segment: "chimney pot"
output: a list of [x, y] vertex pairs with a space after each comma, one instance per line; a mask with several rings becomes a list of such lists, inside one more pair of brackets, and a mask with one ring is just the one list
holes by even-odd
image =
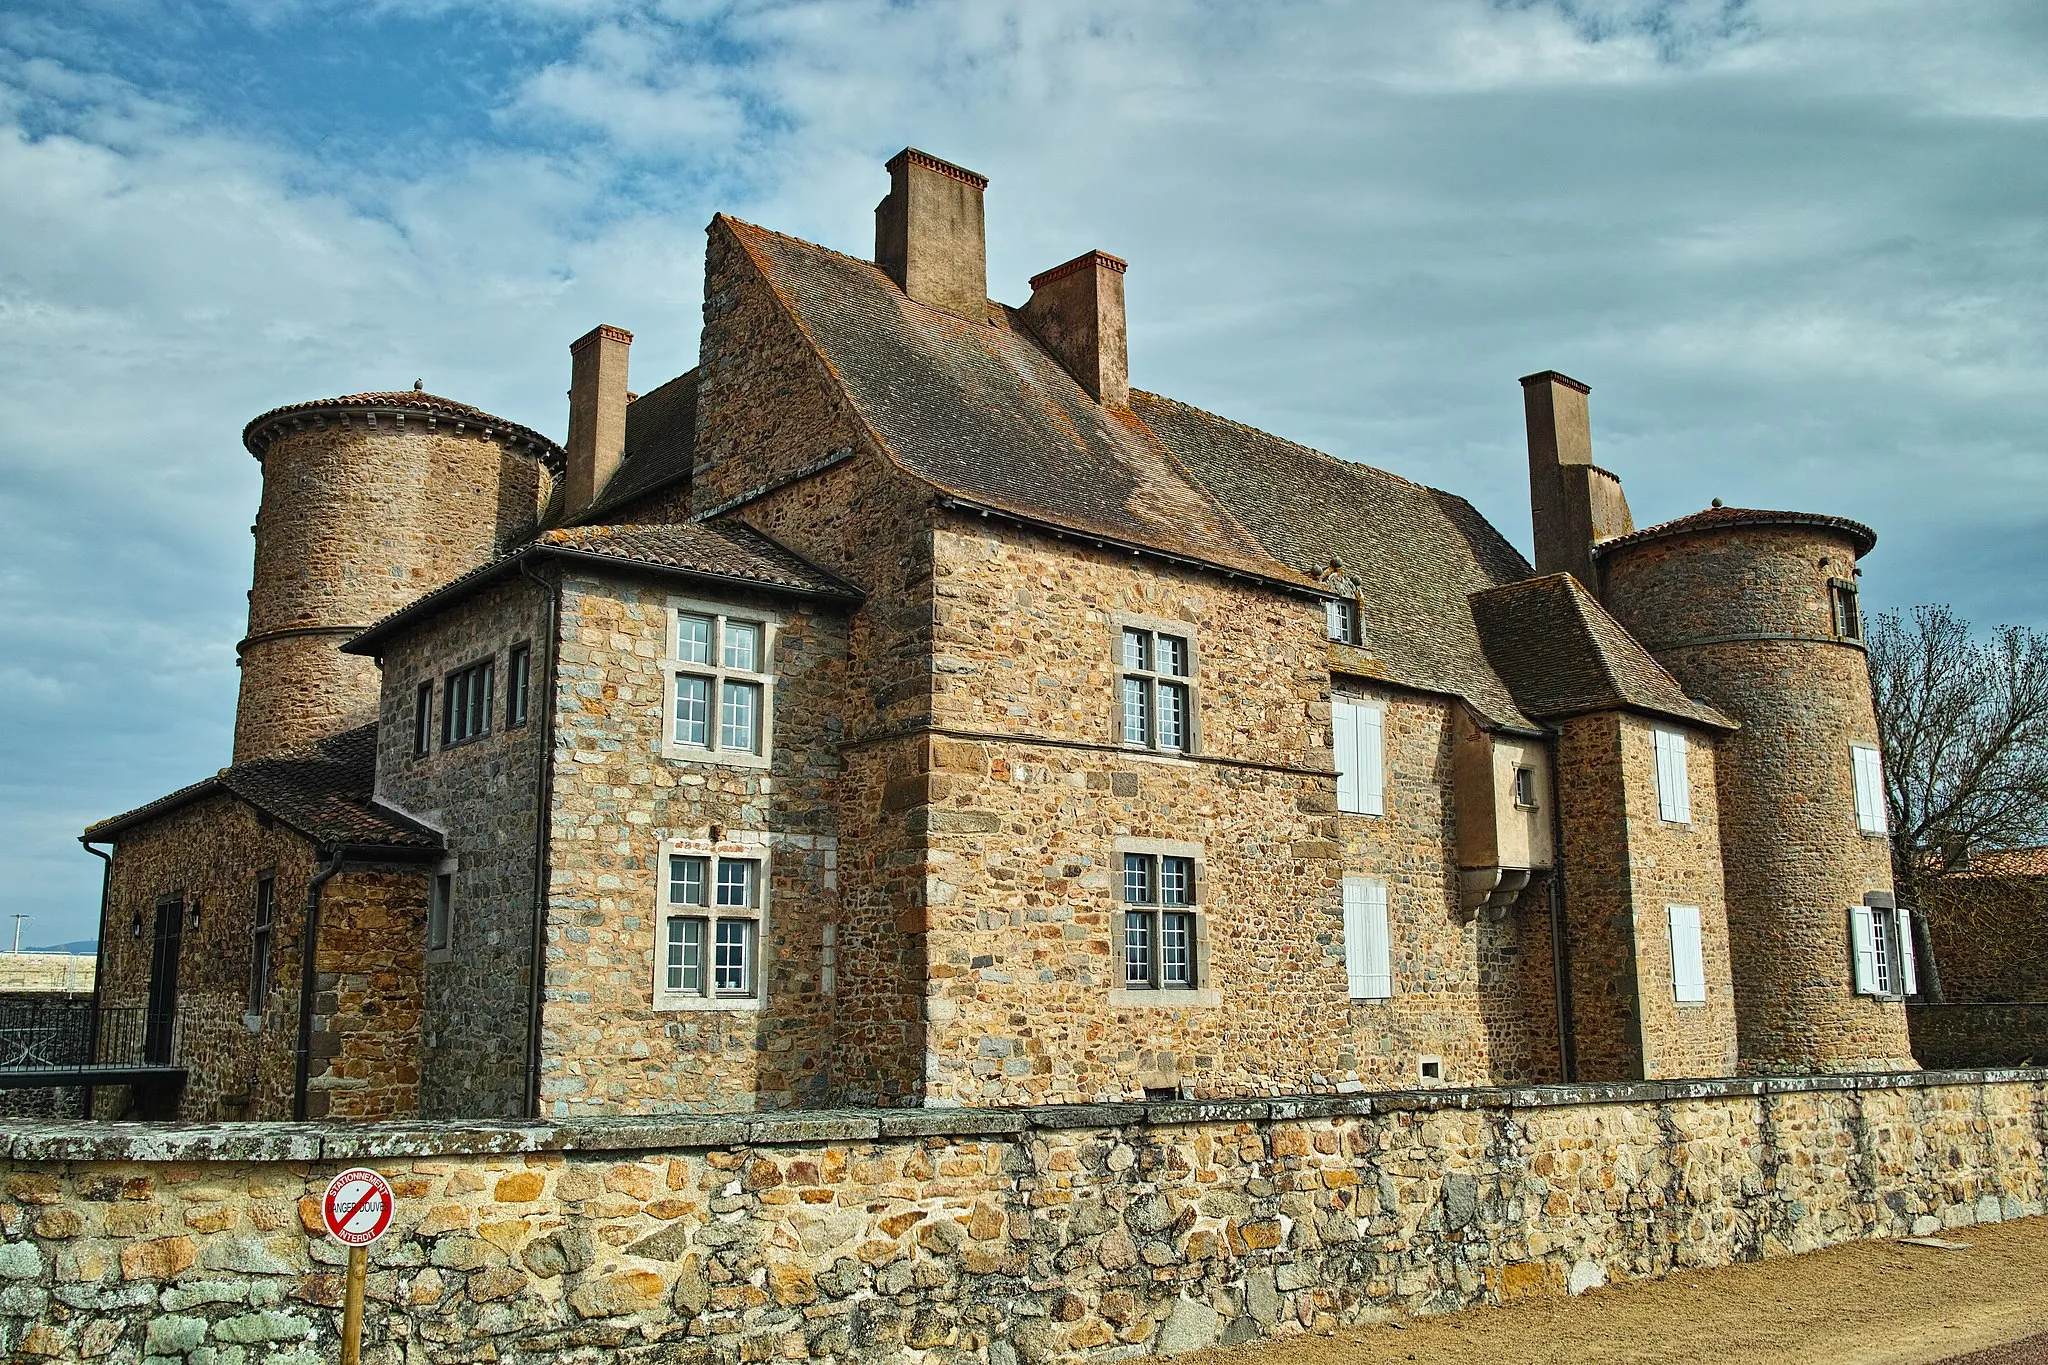
[[628, 354], [633, 334], [615, 326], [600, 325], [571, 344], [572, 366], [569, 431], [565, 449], [567, 461], [563, 508], [566, 520], [577, 518], [596, 502], [623, 460], [626, 425]]
[[1031, 278], [1032, 294], [1022, 311], [1023, 319], [1040, 341], [1100, 404], [1129, 406], [1127, 334], [1123, 280], [1128, 262], [1096, 249]]
[[891, 193], [876, 207], [876, 261], [910, 298], [971, 320], [984, 319], [988, 309], [983, 195], [988, 178], [910, 147], [906, 148], [886, 163], [891, 176]]

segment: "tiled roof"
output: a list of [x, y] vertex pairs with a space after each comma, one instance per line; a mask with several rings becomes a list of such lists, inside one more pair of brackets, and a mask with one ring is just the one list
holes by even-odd
[[434, 394], [417, 391], [359, 393], [292, 404], [269, 410], [249, 422], [244, 429], [244, 446], [260, 459], [280, 429], [297, 419], [332, 412], [400, 410], [418, 412], [437, 419], [448, 419], [496, 433], [532, 449], [535, 456], [559, 471], [567, 458], [561, 447], [551, 439], [527, 427], [502, 419], [472, 406]]
[[1098, 404], [1024, 328], [1016, 311], [991, 302], [986, 318], [967, 320], [915, 303], [876, 265], [727, 218], [723, 218], [823, 358], [880, 447], [909, 473], [956, 498], [1055, 526], [1304, 586], [1313, 583], [1275, 558], [1176, 461], [1154, 433], [1129, 410]]
[[2048, 878], [2048, 847], [2027, 847], [2012, 849], [1971, 849], [1967, 866], [1959, 866], [1950, 875], [1961, 877], [1973, 876], [1998, 878], [2035, 877]]
[[85, 839], [102, 842], [213, 793], [228, 792], [318, 843], [386, 848], [397, 851], [424, 851], [442, 848], [442, 837], [374, 800], [375, 726], [364, 726], [331, 738], [302, 752], [234, 765], [205, 780], [87, 829]]
[[1868, 554], [1876, 542], [1876, 533], [1866, 525], [1847, 518], [1815, 513], [1723, 507], [1711, 507], [1687, 516], [1650, 526], [1596, 545], [1593, 552], [1597, 558], [1616, 548], [1687, 533], [1744, 527], [1781, 525], [1815, 527], [1843, 532], [1855, 542], [1857, 557]]
[[1737, 728], [1725, 714], [1687, 696], [1676, 680], [1643, 649], [1570, 574], [1557, 573], [1472, 594], [1469, 608], [1492, 665], [1526, 713], [1546, 720], [1608, 709], [1644, 711], [1722, 730]]
[[1530, 566], [1466, 500], [1362, 464], [1341, 460], [1157, 395], [1133, 391], [1133, 409], [1175, 457], [1280, 560], [1313, 577], [1341, 560], [1341, 576], [1358, 586], [1365, 651], [1392, 681], [1461, 697], [1491, 724], [1528, 726], [1507, 687], [1489, 666], [1466, 602], [1469, 594], [1526, 576]]
[[647, 495], [665, 490], [689, 478], [693, 467], [696, 413], [697, 371], [692, 370], [635, 399], [627, 408], [624, 459], [596, 501], [574, 520], [584, 524], [601, 523]]
[[846, 602], [858, 602], [864, 594], [857, 586], [803, 559], [736, 518], [718, 518], [710, 521], [566, 527], [551, 530], [425, 595], [366, 628], [341, 646], [343, 652], [375, 656], [386, 639], [414, 622], [436, 614], [487, 585], [517, 573], [522, 563], [549, 557], [601, 561], [715, 581]]

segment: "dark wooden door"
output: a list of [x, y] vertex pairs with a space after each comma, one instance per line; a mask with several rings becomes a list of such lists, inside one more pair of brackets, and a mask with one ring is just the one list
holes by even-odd
[[172, 1059], [173, 1032], [176, 1019], [179, 963], [185, 902], [179, 898], [161, 901], [157, 907], [145, 1021], [144, 1062], [150, 1065], [169, 1065]]

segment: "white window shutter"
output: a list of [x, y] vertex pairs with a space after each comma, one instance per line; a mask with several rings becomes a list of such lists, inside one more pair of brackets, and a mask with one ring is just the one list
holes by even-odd
[[1359, 802], [1359, 778], [1357, 733], [1359, 709], [1355, 703], [1340, 699], [1333, 701], [1334, 756], [1337, 768], [1337, 795], [1339, 811], [1358, 812], [1362, 809]]
[[1902, 994], [1907, 996], [1918, 995], [1916, 952], [1913, 939], [1910, 911], [1907, 907], [1901, 906], [1896, 909], [1897, 936], [1899, 945], [1898, 954], [1902, 966], [1903, 986]]
[[1870, 746], [1852, 746], [1852, 764], [1856, 807], [1859, 831], [1881, 835], [1887, 828], [1880, 750]]
[[1667, 907], [1669, 926], [1674, 998], [1679, 1003], [1705, 1003], [1706, 997], [1699, 911], [1697, 907], [1673, 905]]
[[1669, 741], [1672, 733], [1656, 728], [1652, 733], [1653, 742], [1654, 772], [1658, 795], [1660, 818], [1665, 821], [1677, 820]]
[[1858, 905], [1850, 908], [1851, 944], [1854, 972], [1854, 991], [1859, 994], [1877, 994], [1877, 956], [1874, 938], [1875, 925], [1870, 907]]
[[1349, 996], [1353, 999], [1367, 998], [1367, 962], [1368, 952], [1366, 922], [1367, 917], [1366, 882], [1347, 878], [1343, 884], [1344, 944]]
[[1387, 887], [1384, 882], [1371, 881], [1364, 884], [1365, 964], [1364, 980], [1366, 997], [1378, 999], [1390, 998], [1392, 994], [1391, 950]]
[[1376, 707], [1357, 707], [1357, 735], [1360, 809], [1365, 814], [1377, 816], [1384, 814], [1383, 727], [1383, 711]]
[[1688, 741], [1684, 734], [1677, 732], [1668, 732], [1668, 746], [1673, 775], [1675, 820], [1690, 823], [1692, 816], [1688, 764]]

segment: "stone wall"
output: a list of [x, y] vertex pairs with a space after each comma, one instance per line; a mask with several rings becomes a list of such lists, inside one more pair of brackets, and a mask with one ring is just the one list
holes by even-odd
[[1921, 909], [1938, 967], [1944, 998], [1950, 1002], [2048, 1001], [2048, 877], [1961, 872], [1946, 876], [1925, 878], [1919, 890]]
[[364, 1359], [374, 1365], [437, 1361], [727, 1362], [777, 1359], [1015, 1365], [1187, 1350], [1564, 1291], [1872, 1238], [2042, 1213], [2048, 1070], [1330, 1097], [1230, 1103], [871, 1112], [550, 1125], [352, 1126], [177, 1130], [22, 1124], [10, 1132], [0, 1182], [0, 1346], [19, 1358], [298, 1365], [333, 1359], [345, 1253], [316, 1234], [318, 1193], [337, 1169], [366, 1162], [389, 1173], [401, 1202], [393, 1231], [370, 1251]]
[[2048, 1002], [2025, 1003], [1908, 1003], [1907, 1013], [1916, 1060], [1930, 1068], [2034, 1065], [2048, 1060]]

